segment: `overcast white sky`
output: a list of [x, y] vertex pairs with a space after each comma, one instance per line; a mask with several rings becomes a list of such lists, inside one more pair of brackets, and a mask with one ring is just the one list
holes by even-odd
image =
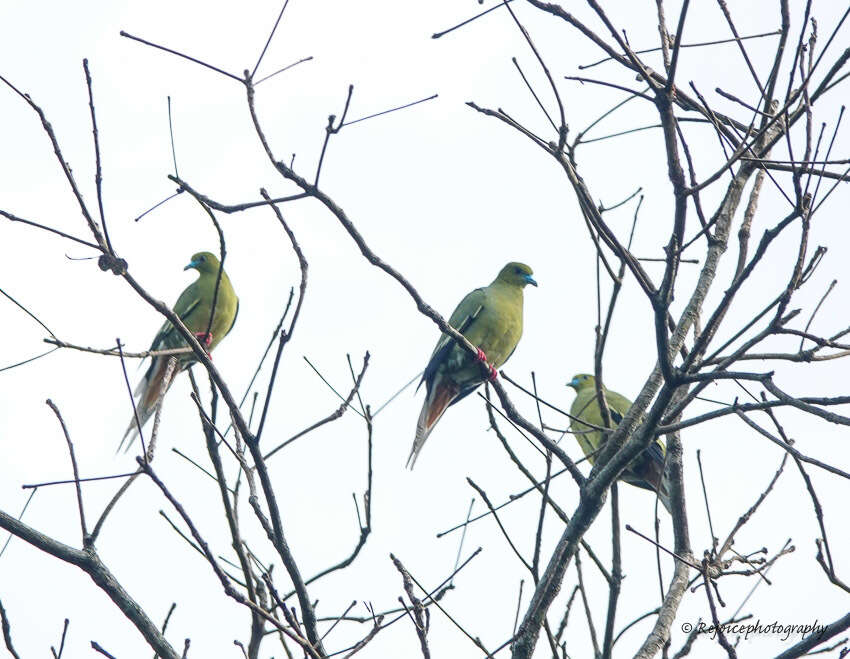
[[[260, 68], [267, 73], [308, 55], [314, 59], [259, 86], [258, 111], [274, 150], [309, 178], [315, 170], [328, 114], [340, 114], [349, 82], [355, 85], [349, 119], [439, 93], [436, 100], [345, 129], [331, 141], [321, 185], [345, 210], [377, 254], [407, 275], [427, 301], [446, 315], [469, 289], [489, 283], [506, 260], [530, 263], [541, 286], [526, 293], [525, 337], [505, 370], [526, 383], [534, 370], [544, 397], [567, 408], [573, 393], [563, 385], [576, 372], [591, 371], [595, 319], [594, 253], [567, 181], [554, 163], [526, 139], [463, 105], [468, 100], [503, 109], [544, 135], [549, 126], [510, 62], [515, 55], [551, 109], [551, 96], [525, 42], [503, 9], [437, 41], [430, 36], [481, 10], [477, 2], [292, 1]], [[81, 59], [90, 58], [103, 154], [105, 204], [112, 243], [147, 290], [170, 305], [192, 277], [181, 270], [195, 251], [218, 248], [215, 232], [195, 203], [184, 194], [135, 223], [133, 218], [174, 190], [165, 97], [171, 95], [179, 174], [198, 189], [225, 204], [257, 199], [261, 185], [277, 196], [295, 191], [269, 165], [252, 130], [241, 84], [118, 36], [121, 29], [193, 55], [235, 73], [252, 68], [280, 8], [277, 0], [240, 5], [222, 2], [6, 2], [0, 3], [0, 72], [44, 107], [88, 201], [94, 203], [93, 150]], [[407, 391], [375, 419], [373, 532], [355, 565], [312, 586], [320, 617], [338, 615], [354, 599], [382, 610], [394, 606], [402, 584], [387, 555], [393, 551], [420, 582], [433, 588], [452, 571], [460, 535], [434, 536], [463, 519], [473, 493], [464, 479], [471, 477], [498, 503], [527, 486], [491, 433], [476, 395], [449, 411], [433, 433], [413, 473], [404, 470], [422, 397]], [[373, 355], [361, 393], [374, 410], [423, 367], [438, 336], [397, 283], [367, 263], [333, 217], [309, 200], [282, 208], [310, 262], [309, 286], [300, 322], [284, 355], [263, 442], [271, 447], [336, 408], [338, 401], [304, 361], [306, 355], [340, 391], [350, 385], [346, 353], [358, 365], [366, 349]], [[112, 457], [131, 412], [118, 360], [61, 351], [0, 376], [0, 509], [16, 514], [28, 496], [19, 485], [70, 477], [63, 436], [43, 400], [50, 396], [63, 411], [84, 476], [132, 470], [132, 456]], [[211, 571], [158, 515], [167, 504], [151, 484], [139, 481], [121, 502], [99, 540], [101, 556], [127, 589], [156, 621], [177, 601], [168, 635], [175, 647], [192, 638], [191, 657], [238, 657], [233, 638], [246, 639], [248, 613], [224, 597]], [[118, 336], [131, 350], [146, 349], [162, 319], [120, 279], [101, 272], [84, 247], [5, 221], [0, 224], [0, 286], [28, 307], [63, 340], [107, 348]], [[341, 420], [300, 440], [271, 460], [290, 545], [306, 577], [348, 555], [359, 535], [350, 494], [365, 488], [365, 434], [358, 416], [348, 412]], [[21, 656], [44, 656], [71, 618], [65, 657], [92, 656], [91, 639], [120, 658], [151, 654], [135, 629], [84, 574], [14, 539], [0, 562], [0, 591]], [[817, 524], [800, 476], [790, 464], [756, 518], [737, 536], [737, 551], [779, 550], [789, 537], [798, 550], [780, 561], [745, 609], [759, 620], [787, 624], [831, 621], [846, 613], [847, 597], [829, 585], [814, 560]], [[214, 360], [236, 393], [242, 394], [299, 273], [296, 259], [270, 210], [220, 216], [228, 244], [227, 270], [241, 299], [239, 320]], [[716, 535], [723, 536], [773, 477], [781, 451], [731, 419], [689, 430], [683, 435], [692, 545], [697, 556], [711, 544], [695, 460], [701, 448]], [[35, 114], [4, 87], [0, 92], [0, 208], [89, 239]], [[671, 224], [671, 196], [659, 130], [582, 146], [577, 155], [581, 172], [598, 200], [610, 206], [642, 186], [645, 196], [635, 241], [638, 256], [659, 257]], [[511, 635], [520, 579], [526, 579], [523, 611], [531, 591], [527, 576], [490, 518], [470, 526], [462, 556], [485, 549], [458, 577], [442, 604], [490, 648]], [[218, 553], [230, 551], [216, 486], [169, 449], [174, 447], [207, 464], [186, 375], [181, 375], [165, 400], [157, 468]], [[560, 22], [515, 2], [560, 86], [573, 133], [624, 96], [561, 79], [601, 53]], [[808, 315], [833, 278], [840, 282], [812, 326], [824, 335], [846, 326], [848, 192], [839, 188], [815, 218], [810, 244], [830, 247], [823, 264], [793, 304]], [[633, 280], [626, 281], [606, 357], [606, 384], [631, 397], [655, 364], [655, 343], [649, 306]], [[752, 103], [756, 90], [733, 44], [683, 51], [679, 81], [692, 80], [720, 111], [741, 110], [713, 92], [718, 85]], [[622, 624], [658, 604], [655, 551], [647, 542], [625, 533]], [[797, 233], [779, 240], [761, 275], [748, 284], [720, 334], [729, 336], [788, 280]], [[73, 490], [64, 486], [39, 489], [24, 519], [36, 528], [78, 547], [79, 529]], [[801, 451], [846, 469], [850, 463], [846, 429], [784, 411], [780, 417]], [[803, 367], [777, 364], [777, 384], [798, 395], [846, 394], [847, 365], [840, 360]], [[5, 299], [0, 299], [3, 334], [0, 368], [44, 351], [44, 330]], [[841, 574], [847, 577], [846, 481], [812, 468]], [[655, 3], [605, 3], [635, 48], [656, 46]], [[693, 3], [685, 32], [686, 43], [728, 37], [728, 28], [714, 3]], [[473, 657], [479, 652], [435, 609], [430, 634], [433, 657]], [[385, 631], [360, 654], [364, 657], [416, 656], [418, 640], [406, 621]], [[761, 0], [732, 7], [742, 35], [777, 28], [777, 3]], [[539, 500], [527, 499], [503, 511], [523, 553], [530, 556]], [[652, 529], [652, 496], [621, 487], [621, 519], [648, 534]], [[599, 136], [657, 121], [653, 107], [634, 101], [596, 130]], [[708, 175], [719, 163], [716, 139], [707, 129], [688, 129], [699, 175]], [[766, 182], [754, 236], [787, 214], [787, 202]], [[607, 602], [603, 581], [585, 560], [592, 615], [601, 635]], [[687, 597], [674, 628], [674, 649], [682, 642], [681, 623], [708, 617], [704, 595]], [[566, 636], [573, 657], [591, 656], [584, 620], [577, 609]], [[602, 557], [610, 556], [610, 517], [606, 508], [586, 537]], [[720, 583], [729, 616], [755, 582], [729, 576]], [[84, 487], [88, 516], [94, 519], [117, 486], [114, 481]], [[344, 622], [326, 640], [336, 650], [366, 633], [368, 627]], [[846, 93], [842, 87], [816, 108], [815, 122], [834, 122]], [[743, 643], [748, 656], [763, 656], [792, 642], [763, 636]], [[766, 78], [773, 42], [771, 37], [749, 46], [759, 73]], [[815, 2], [822, 43], [841, 3]], [[552, 493], [568, 512], [578, 503], [575, 485], [562, 478]], [[626, 657], [651, 629], [646, 621], [626, 634], [616, 648]], [[508, 433], [517, 451], [542, 474], [542, 459], [520, 436]], [[625, 237], [631, 224], [633, 204], [609, 216], [615, 231]], [[729, 254], [709, 303], [717, 303], [735, 263]], [[542, 552], [546, 560], [562, 528], [550, 516]], [[601, 66], [592, 73], [635, 87], [633, 78]], [[698, 266], [685, 264], [676, 314]], [[711, 396], [730, 401], [741, 393], [731, 385], [713, 387]], [[850, 142], [840, 134], [832, 156], [846, 157]], [[512, 396], [527, 415], [536, 413], [528, 397]], [[715, 656], [720, 649], [702, 640], [698, 656]], [[848, 44], [846, 26], [826, 57]], [[261, 656], [283, 656], [270, 638]], [[577, 577], [571, 567], [562, 591], [569, 595]], [[551, 609], [556, 622], [563, 611], [563, 595]], [[567, 436], [566, 451], [578, 458], [579, 447]], [[546, 413], [546, 422], [562, 427], [565, 419]], [[666, 8], [672, 30], [679, 6]], [[768, 345], [794, 351], [796, 340]], [[673, 545], [666, 518], [661, 539]], [[702, 200], [711, 209], [718, 196], [707, 193]], [[665, 587], [673, 564], [664, 558]], [[246, 510], [246, 530], [257, 533]]]

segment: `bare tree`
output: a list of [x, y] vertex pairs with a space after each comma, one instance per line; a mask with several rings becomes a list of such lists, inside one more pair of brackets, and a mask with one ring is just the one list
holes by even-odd
[[[449, 531], [492, 517], [506, 542], [506, 561], [518, 560], [528, 575], [521, 584], [514, 629], [501, 629], [502, 644], [491, 648], [440, 605], [456, 574], [479, 554], [472, 551], [437, 587], [424, 587], [396, 556], [386, 565], [401, 575], [399, 606], [365, 615], [321, 615], [310, 586], [333, 572], [352, 569], [372, 530], [373, 411], [360, 395], [370, 354], [357, 366], [348, 358], [352, 384], [335, 410], [275, 446], [264, 433], [284, 349], [295, 332], [308, 286], [308, 261], [284, 213], [290, 203], [310, 198], [335, 219], [367, 261], [397, 283], [413, 302], [393, 314], [422, 314], [472, 355], [478, 350], [429, 304], [409, 277], [370, 248], [370, 239], [320, 182], [331, 141], [349, 125], [433, 99], [428, 97], [356, 119], [348, 118], [355, 86], [348, 86], [339, 113], [329, 115], [315, 170], [306, 171], [267, 137], [258, 85], [310, 57], [263, 76], [257, 73], [286, 9], [285, 2], [254, 66], [237, 74], [141, 36], [122, 32], [125, 39], [215, 71], [241, 90], [258, 147], [291, 191], [275, 198], [258, 185], [258, 198], [232, 205], [220, 201], [228, 192], [201, 190], [175, 170], [169, 179], [195, 200], [218, 234], [221, 263], [228, 252], [220, 217], [248, 211], [270, 215], [281, 227], [301, 272], [244, 395], [239, 399], [193, 333], [137, 279], [110, 238], [103, 202], [101, 156], [93, 80], [86, 60], [83, 65], [94, 143], [96, 208], [86, 202], [44, 108], [4, 76], [0, 79], [39, 119], [84, 221], [85, 238], [2, 209], [0, 215], [93, 251], [102, 270], [124, 280], [128, 289], [177, 327], [198, 365], [190, 383], [209, 464], [192, 463], [199, 477], [213, 479], [221, 497], [220, 522], [230, 536], [232, 555], [218, 555], [190, 511], [154, 468], [161, 405], [173, 373], [169, 373], [160, 393], [156, 418], [132, 473], [81, 478], [72, 435], [58, 406], [48, 399], [67, 446], [79, 518], [80, 548], [67, 545], [0, 509], [0, 528], [87, 574], [133, 624], [158, 657], [188, 656], [189, 638], [180, 649], [165, 637], [172, 610], [160, 628], [118, 580], [97, 547], [103, 524], [120, 516], [118, 503], [135, 481], [148, 479], [167, 503], [166, 522], [196, 551], [225, 595], [247, 611], [248, 624], [237, 646], [252, 659], [276, 642], [288, 657], [352, 656], [399, 619], [411, 624], [410, 652], [431, 657], [428, 634], [436, 611], [470, 639], [470, 655], [573, 657], [574, 606], [584, 609], [583, 630], [598, 657], [611, 658], [622, 634], [645, 619], [653, 624], [634, 657], [670, 656], [672, 627], [685, 597], [703, 598], [714, 640], [729, 657], [737, 657], [735, 636], [747, 615], [722, 616], [724, 578], [743, 575], [757, 585], [793, 545], [741, 553], [732, 545], [742, 528], [753, 521], [790, 461], [802, 477], [801, 495], [810, 499], [820, 536], [811, 554], [832, 587], [850, 592], [836, 565], [821, 504], [810, 474], [815, 469], [848, 480], [850, 472], [799, 451], [780, 418], [789, 409], [807, 415], [808, 423], [850, 425], [837, 406], [850, 404], [849, 395], [813, 396], [780, 388], [772, 371], [752, 363], [791, 364], [795, 370], [850, 355], [849, 329], [839, 325], [822, 336], [811, 329], [813, 319], [833, 289], [833, 283], [807, 317], [791, 303], [821, 265], [827, 247], [810, 245], [812, 223], [850, 170], [833, 152], [843, 114], [815, 126], [816, 105], [846, 78], [850, 49], [839, 50], [839, 33], [850, 10], [829, 27], [815, 23], [810, 2], [796, 8], [781, 0], [759, 33], [742, 35], [726, 2], [717, 4], [753, 85], [744, 99], [722, 88], [723, 72], [715, 71], [716, 94], [734, 108], [722, 113], [693, 82], [684, 86], [678, 74], [686, 48], [706, 52], [715, 45], [689, 24], [689, 0], [673, 8], [659, 0], [650, 19], [661, 46], [634, 50], [616, 17], [594, 0], [586, 2], [585, 17], [560, 4], [505, 0], [433, 37], [442, 37], [492, 12], [503, 13], [522, 37], [535, 73], [512, 61], [544, 119], [545, 133], [535, 128], [537, 120], [469, 101], [471, 110], [519, 135], [563, 175], [563, 185], [577, 201], [588, 245], [597, 254], [594, 370], [607, 439], [588, 476], [559, 441], [567, 432], [544, 422], [543, 409], [568, 423], [569, 416], [546, 395], [503, 373], [482, 396], [490, 429], [530, 487], [497, 505], [472, 478], [468, 482], [488, 510]], [[290, 548], [280, 486], [270, 477], [269, 463], [283, 448], [349, 412], [360, 417], [366, 447], [365, 492], [354, 498], [359, 534], [346, 557], [314, 574], [305, 576]], [[748, 432], [781, 448], [782, 458], [757, 500], [743, 502], [738, 521], [699, 550], [692, 545], [683, 480], [684, 430], [724, 417], [737, 419]], [[604, 207], [605, 183], [581, 176], [581, 147], [602, 140], [623, 140], [638, 131], [657, 131], [670, 184], [670, 216], [655, 219], [666, 226], [661, 276], [652, 274], [632, 249], [643, 198], [638, 190], [620, 203]], [[645, 297], [654, 327], [656, 363], [621, 423], [613, 422], [603, 392], [609, 336], [628, 331], [628, 319], [614, 315], [623, 285], [634, 282]], [[617, 477], [658, 437], [666, 438], [674, 546], [665, 548], [657, 536], [650, 539], [620, 519]], [[620, 539], [624, 528], [656, 546], [659, 554], [673, 559], [674, 571], [658, 606], [647, 596], [647, 614], [618, 627], [624, 559]], [[605, 54], [583, 70], [606, 65], [607, 77], [564, 76], [550, 63], [558, 46], [548, 36], [538, 42], [526, 25], [547, 20], [560, 41], [587, 40]], [[612, 88], [623, 98], [581, 131], [569, 126], [570, 103]], [[764, 269], [784, 272], [742, 326], [730, 326], [731, 311]], [[168, 353], [173, 371], [176, 351], [127, 353], [119, 339], [114, 348], [95, 349], [61, 340], [24, 305], [14, 301], [50, 334], [51, 350], [75, 350], [127, 360]], [[844, 614], [785, 649], [781, 657], [801, 657], [850, 628], [850, 617]], [[499, 510], [530, 493], [540, 498], [531, 536], [505, 521]], [[655, 114], [652, 124], [596, 135], [615, 112], [643, 104]], [[94, 518], [82, 495], [88, 482], [106, 478], [122, 481], [111, 501]], [[610, 564], [585, 538], [605, 506], [610, 491], [611, 519]], [[694, 412], [710, 384], [734, 381], [746, 398], [714, 403], [710, 411]], [[329, 635], [342, 621], [368, 625], [357, 642], [332, 649]], [[607, 592], [603, 628], [597, 629], [586, 582], [601, 578]], [[514, 449], [502, 427], [507, 425], [536, 445], [544, 461], [532, 464]], [[765, 187], [787, 202], [783, 214], [759, 213]], [[246, 414], [243, 407], [270, 353], [269, 380]], [[556, 500], [551, 483], [568, 471], [574, 504]], [[630, 232], [614, 229], [609, 212], [634, 206]], [[750, 52], [752, 40], [772, 40], [768, 67]], [[688, 654], [705, 628], [693, 625], [674, 657]], [[0, 606], [4, 645], [15, 656], [8, 613]], [[793, 236], [795, 248], [787, 260], [773, 252], [785, 236]], [[712, 132], [717, 147], [693, 149], [694, 135]], [[575, 567], [575, 587], [559, 599], [569, 568]], [[550, 556], [545, 549], [545, 531], [558, 535]], [[208, 402], [195, 378], [203, 374], [209, 382]], [[584, 84], [567, 102], [565, 87], [577, 81]], [[705, 510], [711, 526], [710, 489], [703, 486]], [[683, 264], [696, 265], [696, 276], [682, 276]], [[340, 593], [345, 602], [369, 596], [359, 593]], [[92, 640], [92, 647], [106, 657], [112, 654]], [[661, 68], [647, 62], [661, 53]], [[531, 544], [531, 558], [519, 548]]]

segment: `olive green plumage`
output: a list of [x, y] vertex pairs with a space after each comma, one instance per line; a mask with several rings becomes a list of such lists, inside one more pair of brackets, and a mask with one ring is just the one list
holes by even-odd
[[[619, 479], [632, 485], [654, 492], [658, 491], [660, 500], [670, 513], [669, 491], [665, 470], [665, 454], [666, 448], [663, 440], [657, 438], [650, 446], [636, 457], [620, 475]], [[597, 399], [595, 377], [587, 374], [577, 374], [567, 385], [575, 389], [577, 394], [570, 409], [570, 414], [598, 427], [605, 426]], [[589, 462], [594, 465], [602, 437], [602, 432], [573, 419], [569, 425]], [[603, 387], [613, 428], [619, 425], [633, 403], [620, 394]]]
[[441, 336], [424, 371], [420, 384], [426, 383], [426, 396], [417, 426], [415, 438], [407, 465], [412, 468], [429, 434], [446, 409], [472, 392], [486, 379], [486, 368], [481, 361], [486, 359], [493, 372], [504, 364], [514, 351], [521, 336], [523, 327], [523, 288], [529, 284], [536, 285], [531, 268], [521, 263], [512, 262], [505, 265], [491, 285], [471, 291], [460, 303], [450, 317], [449, 324], [460, 332], [481, 351], [478, 360], [447, 335]]
[[[239, 302], [226, 272], [222, 269], [218, 292], [215, 302], [215, 313], [210, 324], [213, 301], [220, 265], [218, 258], [210, 252], [195, 253], [183, 270], [196, 269], [200, 276], [184, 290], [173, 307], [174, 312], [188, 329], [198, 337], [198, 341], [211, 352], [229, 332], [234, 325], [238, 311]], [[137, 397], [137, 411], [140, 425], [144, 425], [155, 409], [170, 356], [154, 356], [149, 367], [134, 393]], [[166, 321], [153, 340], [150, 350], [163, 350], [187, 347], [187, 343], [170, 321]], [[171, 381], [178, 372], [191, 366], [196, 360], [193, 353], [183, 353], [176, 356], [178, 360]], [[125, 440], [130, 436], [127, 446], [128, 451], [138, 430], [135, 417], [128, 426], [118, 450], [123, 446]]]

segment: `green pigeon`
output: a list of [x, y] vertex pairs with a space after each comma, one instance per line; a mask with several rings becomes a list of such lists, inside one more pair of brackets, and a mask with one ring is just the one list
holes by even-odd
[[[667, 476], [665, 470], [665, 444], [662, 439], [657, 438], [652, 444], [635, 458], [619, 476], [619, 480], [654, 493], [657, 491], [661, 502], [669, 513], [671, 509]], [[587, 374], [576, 374], [568, 384], [577, 393], [570, 410], [571, 415], [599, 427], [605, 426], [597, 399], [595, 380], [594, 376]], [[601, 432], [572, 418], [570, 425], [580, 446], [590, 463], [594, 465], [599, 449], [604, 443]], [[603, 387], [613, 430], [622, 420], [633, 403], [620, 394]]]
[[514, 352], [522, 333], [523, 323], [523, 288], [529, 284], [537, 286], [530, 267], [521, 263], [511, 262], [504, 266], [491, 284], [474, 290], [465, 296], [450, 317], [449, 324], [463, 334], [478, 350], [478, 356], [472, 356], [447, 335], [441, 336], [424, 371], [420, 386], [424, 382], [426, 386], [426, 397], [418, 420], [415, 439], [406, 465], [412, 469], [427, 438], [447, 408], [471, 393], [488, 378], [485, 374], [489, 370], [489, 379], [496, 379], [498, 370]]
[[[215, 304], [215, 313], [210, 324], [213, 300], [220, 267], [219, 259], [210, 252], [195, 253], [183, 270], [196, 269], [200, 276], [184, 290], [173, 307], [175, 313], [206, 349], [209, 354], [231, 330], [238, 314], [239, 302], [227, 274], [222, 269], [218, 293]], [[153, 357], [149, 367], [133, 394], [137, 397], [136, 409], [138, 414], [139, 426], [143, 426], [153, 413], [167, 369], [170, 354]], [[187, 347], [187, 343], [170, 321], [166, 321], [153, 340], [150, 350], [163, 350]], [[169, 387], [177, 372], [184, 370], [197, 361], [192, 352], [175, 355], [178, 359]], [[135, 416], [131, 421], [118, 448], [119, 452], [129, 437], [126, 448], [129, 449], [138, 431]]]

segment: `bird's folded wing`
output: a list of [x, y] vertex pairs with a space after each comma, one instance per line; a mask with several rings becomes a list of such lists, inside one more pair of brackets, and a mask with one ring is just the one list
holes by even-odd
[[[456, 308], [449, 319], [449, 324], [463, 334], [473, 327], [483, 308], [487, 295], [482, 287], [469, 293]], [[424, 371], [420, 386], [422, 382], [429, 383], [433, 378], [438, 368], [446, 359], [454, 346], [455, 342], [451, 336], [442, 334]]]
[[[188, 320], [197, 309], [201, 301], [199, 297], [194, 297], [188, 300], [184, 300], [184, 296], [182, 294], [174, 308], [174, 311], [183, 323], [188, 326]], [[155, 350], [165, 345], [165, 341], [172, 335], [175, 329], [170, 321], [166, 321], [163, 325], [153, 341], [150, 349]]]

